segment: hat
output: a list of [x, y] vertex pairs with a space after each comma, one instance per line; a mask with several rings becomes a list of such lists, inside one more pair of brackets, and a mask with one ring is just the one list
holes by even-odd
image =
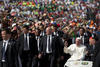
[[76, 40], [81, 40], [81, 38], [79, 37], [77, 37]]
[[16, 23], [14, 23], [13, 22], [12, 27], [16, 26]]

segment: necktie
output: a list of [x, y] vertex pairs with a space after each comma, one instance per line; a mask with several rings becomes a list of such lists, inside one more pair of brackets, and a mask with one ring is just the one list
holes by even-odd
[[93, 51], [95, 49], [95, 45], [93, 45]]
[[37, 37], [37, 41], [38, 49], [39, 52], [39, 44], [40, 40], [39, 42], [40, 37]]
[[48, 44], [48, 50], [51, 51], [51, 44], [50, 37], [49, 35]]
[[27, 33], [24, 40], [24, 50], [28, 50], [28, 46], [27, 39]]
[[5, 59], [5, 55], [6, 51], [5, 50], [6, 42], [3, 43], [2, 54], [2, 60], [4, 63]]

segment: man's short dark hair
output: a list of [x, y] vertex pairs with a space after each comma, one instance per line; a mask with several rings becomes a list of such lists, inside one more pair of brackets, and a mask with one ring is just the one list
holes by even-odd
[[0, 31], [3, 32], [1, 31], [6, 31], [6, 34], [11, 34], [11, 29], [7, 28], [4, 28]]
[[29, 30], [29, 26], [28, 25], [24, 25], [23, 28], [27, 28], [25, 29]]
[[85, 29], [83, 27], [79, 28], [83, 30], [83, 32], [85, 32]]

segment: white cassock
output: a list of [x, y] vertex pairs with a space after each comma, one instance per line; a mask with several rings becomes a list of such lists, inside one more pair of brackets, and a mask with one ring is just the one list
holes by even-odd
[[68, 47], [64, 47], [64, 52], [66, 53], [68, 53], [72, 56], [67, 60], [70, 61], [75, 61], [84, 59], [86, 52], [86, 47], [83, 45], [78, 46], [75, 44], [73, 44]]

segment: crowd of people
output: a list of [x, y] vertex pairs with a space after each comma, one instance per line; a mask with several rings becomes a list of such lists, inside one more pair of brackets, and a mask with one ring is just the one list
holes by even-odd
[[83, 60], [88, 61], [92, 61], [93, 63], [93, 67], [100, 67], [100, 62], [99, 64], [100, 58], [99, 59], [100, 53], [100, 6], [100, 1], [95, 1], [89, 2], [74, 0], [76, 1], [69, 1], [69, 0], [65, 2], [59, 1], [54, 1], [56, 0], [49, 2], [41, 2], [37, 3], [32, 1], [33, 2], [26, 1], [16, 2], [10, 3], [10, 2], [5, 5], [6, 4], [0, 4], [0, 33], [1, 31], [0, 38], [0, 67], [63, 67], [66, 62], [71, 61], [79, 61]]

